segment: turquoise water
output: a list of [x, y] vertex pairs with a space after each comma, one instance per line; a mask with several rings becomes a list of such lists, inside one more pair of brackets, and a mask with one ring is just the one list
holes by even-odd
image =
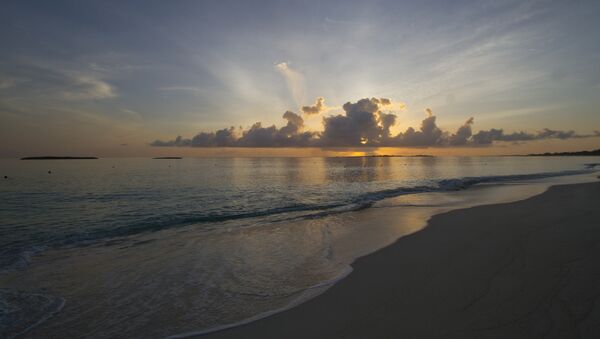
[[[72, 336], [105, 337], [137, 337], [136, 333], [157, 337], [227, 325], [292, 304], [300, 296], [320, 292], [319, 285], [337, 280], [348, 265], [331, 243], [353, 232], [354, 220], [375, 213], [378, 201], [418, 193], [459, 191], [481, 183], [499, 183], [589, 173], [594, 169], [587, 164], [600, 162], [596, 157], [468, 157], [368, 158], [193, 158], [177, 160], [122, 159], [29, 161], [6, 159], [0, 161], [2, 179], [0, 187], [0, 292], [5, 316], [1, 319], [7, 336], [14, 335], [52, 314], [59, 314], [27, 334], [35, 338], [64, 331]], [[31, 317], [9, 312], [15, 304], [29, 312]], [[148, 326], [161, 318], [164, 325]], [[130, 319], [125, 325], [117, 320]]]

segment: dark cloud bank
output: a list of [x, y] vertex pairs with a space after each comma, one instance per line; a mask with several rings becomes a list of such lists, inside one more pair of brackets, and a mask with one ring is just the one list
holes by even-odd
[[[232, 127], [210, 132], [202, 132], [190, 139], [179, 136], [173, 140], [165, 141], [157, 140], [151, 143], [152, 146], [163, 147], [179, 146], [184, 147], [355, 147], [359, 146], [376, 147], [485, 146], [498, 142], [520, 142], [547, 139], [560, 139], [583, 138], [600, 136], [600, 131], [590, 135], [581, 135], [571, 131], [544, 129], [536, 133], [520, 132], [506, 133], [501, 129], [481, 130], [474, 134], [472, 130], [474, 119], [470, 118], [454, 132], [444, 131], [436, 125], [436, 117], [430, 109], [426, 110], [428, 115], [422, 122], [418, 130], [411, 127], [396, 135], [391, 135], [390, 128], [396, 124], [397, 116], [392, 113], [384, 113], [385, 106], [392, 104], [388, 98], [366, 98], [353, 103], [349, 102], [343, 105], [345, 115], [336, 115], [323, 118], [323, 132], [304, 131], [304, 119], [299, 115], [290, 111], [285, 112], [283, 117], [288, 123], [279, 129], [275, 125], [264, 127], [259, 121], [246, 130]], [[307, 115], [322, 113], [325, 109], [323, 98], [318, 98], [314, 106], [304, 106], [300, 109]]]

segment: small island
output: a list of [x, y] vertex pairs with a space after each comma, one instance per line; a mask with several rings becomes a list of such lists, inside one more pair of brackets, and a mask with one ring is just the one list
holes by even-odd
[[182, 157], [168, 156], [166, 157], [155, 157], [152, 159], [182, 159]]
[[99, 159], [96, 157], [82, 157], [62, 156], [35, 156], [33, 157], [23, 157], [19, 159], [22, 160], [82, 160]]
[[382, 158], [399, 157], [404, 158], [409, 157], [407, 158], [424, 157], [435, 157], [432, 155], [421, 154], [418, 154], [414, 155], [368, 155], [364, 157], [378, 158]]
[[588, 151], [568, 152], [559, 152], [551, 153], [549, 152], [537, 154], [529, 154], [526, 156], [600, 156], [600, 149], [595, 149], [597, 150]]

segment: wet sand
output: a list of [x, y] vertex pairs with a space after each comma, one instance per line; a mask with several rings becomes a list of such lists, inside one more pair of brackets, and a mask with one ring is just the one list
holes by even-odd
[[202, 336], [210, 338], [548, 338], [600, 338], [600, 183], [596, 183], [556, 186], [542, 194], [523, 201], [457, 210], [432, 217], [425, 229], [400, 239], [392, 245], [358, 260], [352, 264], [354, 272], [321, 295], [293, 309], [241, 326]]

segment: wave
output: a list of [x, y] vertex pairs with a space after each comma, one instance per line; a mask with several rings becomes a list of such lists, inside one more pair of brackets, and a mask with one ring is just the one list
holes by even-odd
[[[564, 176], [590, 173], [590, 171], [583, 170], [579, 171], [569, 171], [540, 173], [521, 175], [494, 176], [480, 177], [468, 177], [440, 180], [431, 185], [427, 185], [412, 187], [403, 187], [366, 193], [353, 198], [350, 204], [344, 205], [343, 209], [337, 208], [303, 216], [300, 218], [308, 218], [321, 217], [337, 213], [341, 213], [345, 210], [354, 210], [367, 208], [377, 201], [402, 195], [418, 193], [435, 192], [460, 191], [479, 184], [489, 184], [524, 181]], [[299, 297], [294, 299], [288, 304], [283, 307], [258, 314], [233, 323], [223, 325], [219, 325], [195, 331], [180, 333], [168, 336], [167, 339], [180, 339], [205, 335], [254, 322], [261, 319], [266, 318], [290, 309], [317, 296], [333, 285], [347, 276], [352, 270], [352, 266], [346, 266], [344, 270], [335, 278], [331, 280], [323, 282], [303, 290]]]
[[468, 177], [438, 180], [434, 185], [410, 187], [402, 187], [363, 194], [354, 199], [354, 203], [365, 205], [370, 205], [378, 201], [402, 195], [420, 193], [454, 191], [463, 190], [479, 184], [502, 183], [507, 182], [533, 180], [554, 177], [566, 176], [584, 174], [594, 172], [590, 170], [568, 170], [570, 171], [550, 172], [516, 175], [494, 176]]
[[600, 163], [586, 163], [585, 165], [584, 163], [584, 168], [589, 169], [595, 169], [596, 167], [600, 167]]
[[[521, 181], [582, 174], [595, 172], [596, 164], [585, 164], [585, 169], [527, 174], [496, 176], [469, 177], [446, 179], [431, 182], [430, 184], [410, 187], [400, 187], [369, 192], [350, 197], [344, 201], [328, 204], [296, 204], [268, 209], [235, 213], [192, 214], [186, 213], [176, 213], [142, 218], [126, 227], [103, 229], [65, 235], [60, 238], [49, 240], [46, 244], [25, 250], [0, 252], [3, 259], [0, 263], [0, 272], [8, 270], [21, 269], [26, 267], [31, 256], [46, 248], [58, 248], [68, 246], [84, 246], [94, 244], [103, 240], [109, 243], [119, 242], [119, 238], [185, 226], [196, 225], [201, 226], [200, 231], [212, 231], [219, 228], [225, 222], [239, 220], [247, 220], [250, 224], [258, 218], [267, 218], [267, 222], [277, 222], [321, 218], [332, 215], [369, 208], [378, 201], [403, 195], [433, 192], [442, 192], [463, 190], [478, 184], [488, 184]], [[241, 227], [244, 225], [235, 225]]]
[[436, 184], [411, 187], [402, 187], [371, 192], [360, 195], [354, 198], [350, 204], [344, 205], [345, 208], [329, 210], [300, 217], [301, 218], [316, 218], [348, 211], [355, 211], [371, 207], [375, 203], [382, 200], [397, 197], [403, 195], [436, 192], [445, 192], [463, 190], [479, 184], [489, 184], [533, 180], [556, 177], [585, 174], [594, 172], [591, 168], [584, 170], [573, 170], [557, 172], [549, 172], [529, 174], [497, 176], [467, 177], [451, 179], [445, 179], [439, 180]]

